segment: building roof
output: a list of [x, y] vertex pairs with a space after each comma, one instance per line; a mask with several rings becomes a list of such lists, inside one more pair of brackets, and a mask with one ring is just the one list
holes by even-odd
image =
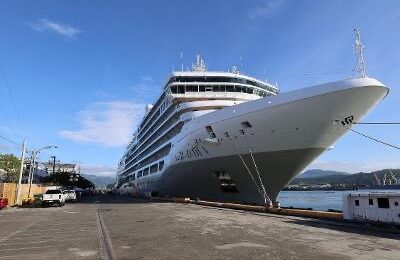
[[400, 191], [358, 191], [356, 192], [350, 192], [346, 194], [345, 195], [349, 197], [400, 197]]

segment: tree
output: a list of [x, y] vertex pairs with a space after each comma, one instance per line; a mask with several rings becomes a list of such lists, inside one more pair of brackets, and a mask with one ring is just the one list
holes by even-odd
[[5, 172], [5, 176], [3, 177], [3, 181], [6, 182], [12, 182], [16, 183], [18, 180], [19, 171], [20, 167], [20, 160], [15, 156], [11, 154], [0, 154], [0, 169], [4, 170]]
[[90, 188], [95, 188], [95, 185], [91, 182], [82, 176], [78, 175], [75, 181], [71, 179], [72, 174], [68, 172], [57, 172], [55, 173], [50, 175], [42, 179], [42, 182], [50, 185], [54, 185], [67, 187], [70, 186], [75, 186], [83, 189]]

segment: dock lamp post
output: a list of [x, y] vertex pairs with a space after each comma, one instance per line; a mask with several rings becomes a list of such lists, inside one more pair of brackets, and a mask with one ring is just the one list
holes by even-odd
[[31, 152], [31, 165], [29, 173], [28, 182], [29, 180], [29, 186], [28, 197], [30, 197], [31, 190], [31, 186], [33, 181], [34, 170], [35, 166], [35, 161], [38, 155], [42, 150], [55, 148], [55, 149], [59, 147], [52, 145], [48, 145], [38, 149], [33, 149]]

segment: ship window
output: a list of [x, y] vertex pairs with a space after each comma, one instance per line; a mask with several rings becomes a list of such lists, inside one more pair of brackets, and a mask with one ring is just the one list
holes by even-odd
[[400, 204], [396, 201], [395, 203], [394, 201], [394, 205], [397, 206]]
[[142, 177], [142, 170], [137, 173], [137, 178], [138, 178]]
[[161, 171], [162, 170], [164, 165], [164, 161], [160, 161], [159, 164], [159, 171]]
[[158, 168], [158, 164], [155, 164], [151, 165], [150, 169], [150, 173], [154, 173], [157, 172]]
[[389, 201], [389, 199], [387, 198], [377, 198], [378, 204], [378, 208], [390, 208]]
[[205, 92], [205, 86], [199, 86], [199, 92]]
[[198, 86], [186, 86], [186, 91], [189, 92], [198, 92]]
[[206, 86], [205, 89], [206, 92], [212, 92], [213, 90], [212, 86]]
[[241, 125], [246, 128], [250, 128], [253, 126], [247, 121], [243, 122], [242, 121]]
[[171, 92], [174, 94], [178, 93], [177, 92], [177, 86], [172, 86], [171, 88]]
[[233, 92], [234, 91], [234, 87], [230, 85], [229, 85], [227, 86], [226, 87], [226, 92]]
[[178, 93], [180, 94], [184, 94], [185, 92], [185, 86], [178, 86]]
[[227, 86], [224, 85], [220, 86], [220, 92], [226, 92], [226, 87]]
[[355, 206], [359, 206], [359, 200], [355, 200]]
[[373, 199], [369, 199], [369, 205], [373, 205]]
[[149, 174], [149, 168], [145, 168], [143, 171], [143, 176], [145, 176]]
[[213, 86], [213, 92], [219, 92], [220, 90], [219, 91], [219, 86]]

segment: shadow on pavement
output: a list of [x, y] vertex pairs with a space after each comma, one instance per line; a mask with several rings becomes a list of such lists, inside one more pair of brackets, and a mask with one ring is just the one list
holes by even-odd
[[137, 198], [128, 196], [124, 196], [108, 194], [98, 194], [96, 195], [89, 195], [81, 197], [75, 204], [90, 204], [97, 203], [118, 204], [132, 204], [151, 203], [160, 203], [165, 202], [160, 200], [148, 198]]

